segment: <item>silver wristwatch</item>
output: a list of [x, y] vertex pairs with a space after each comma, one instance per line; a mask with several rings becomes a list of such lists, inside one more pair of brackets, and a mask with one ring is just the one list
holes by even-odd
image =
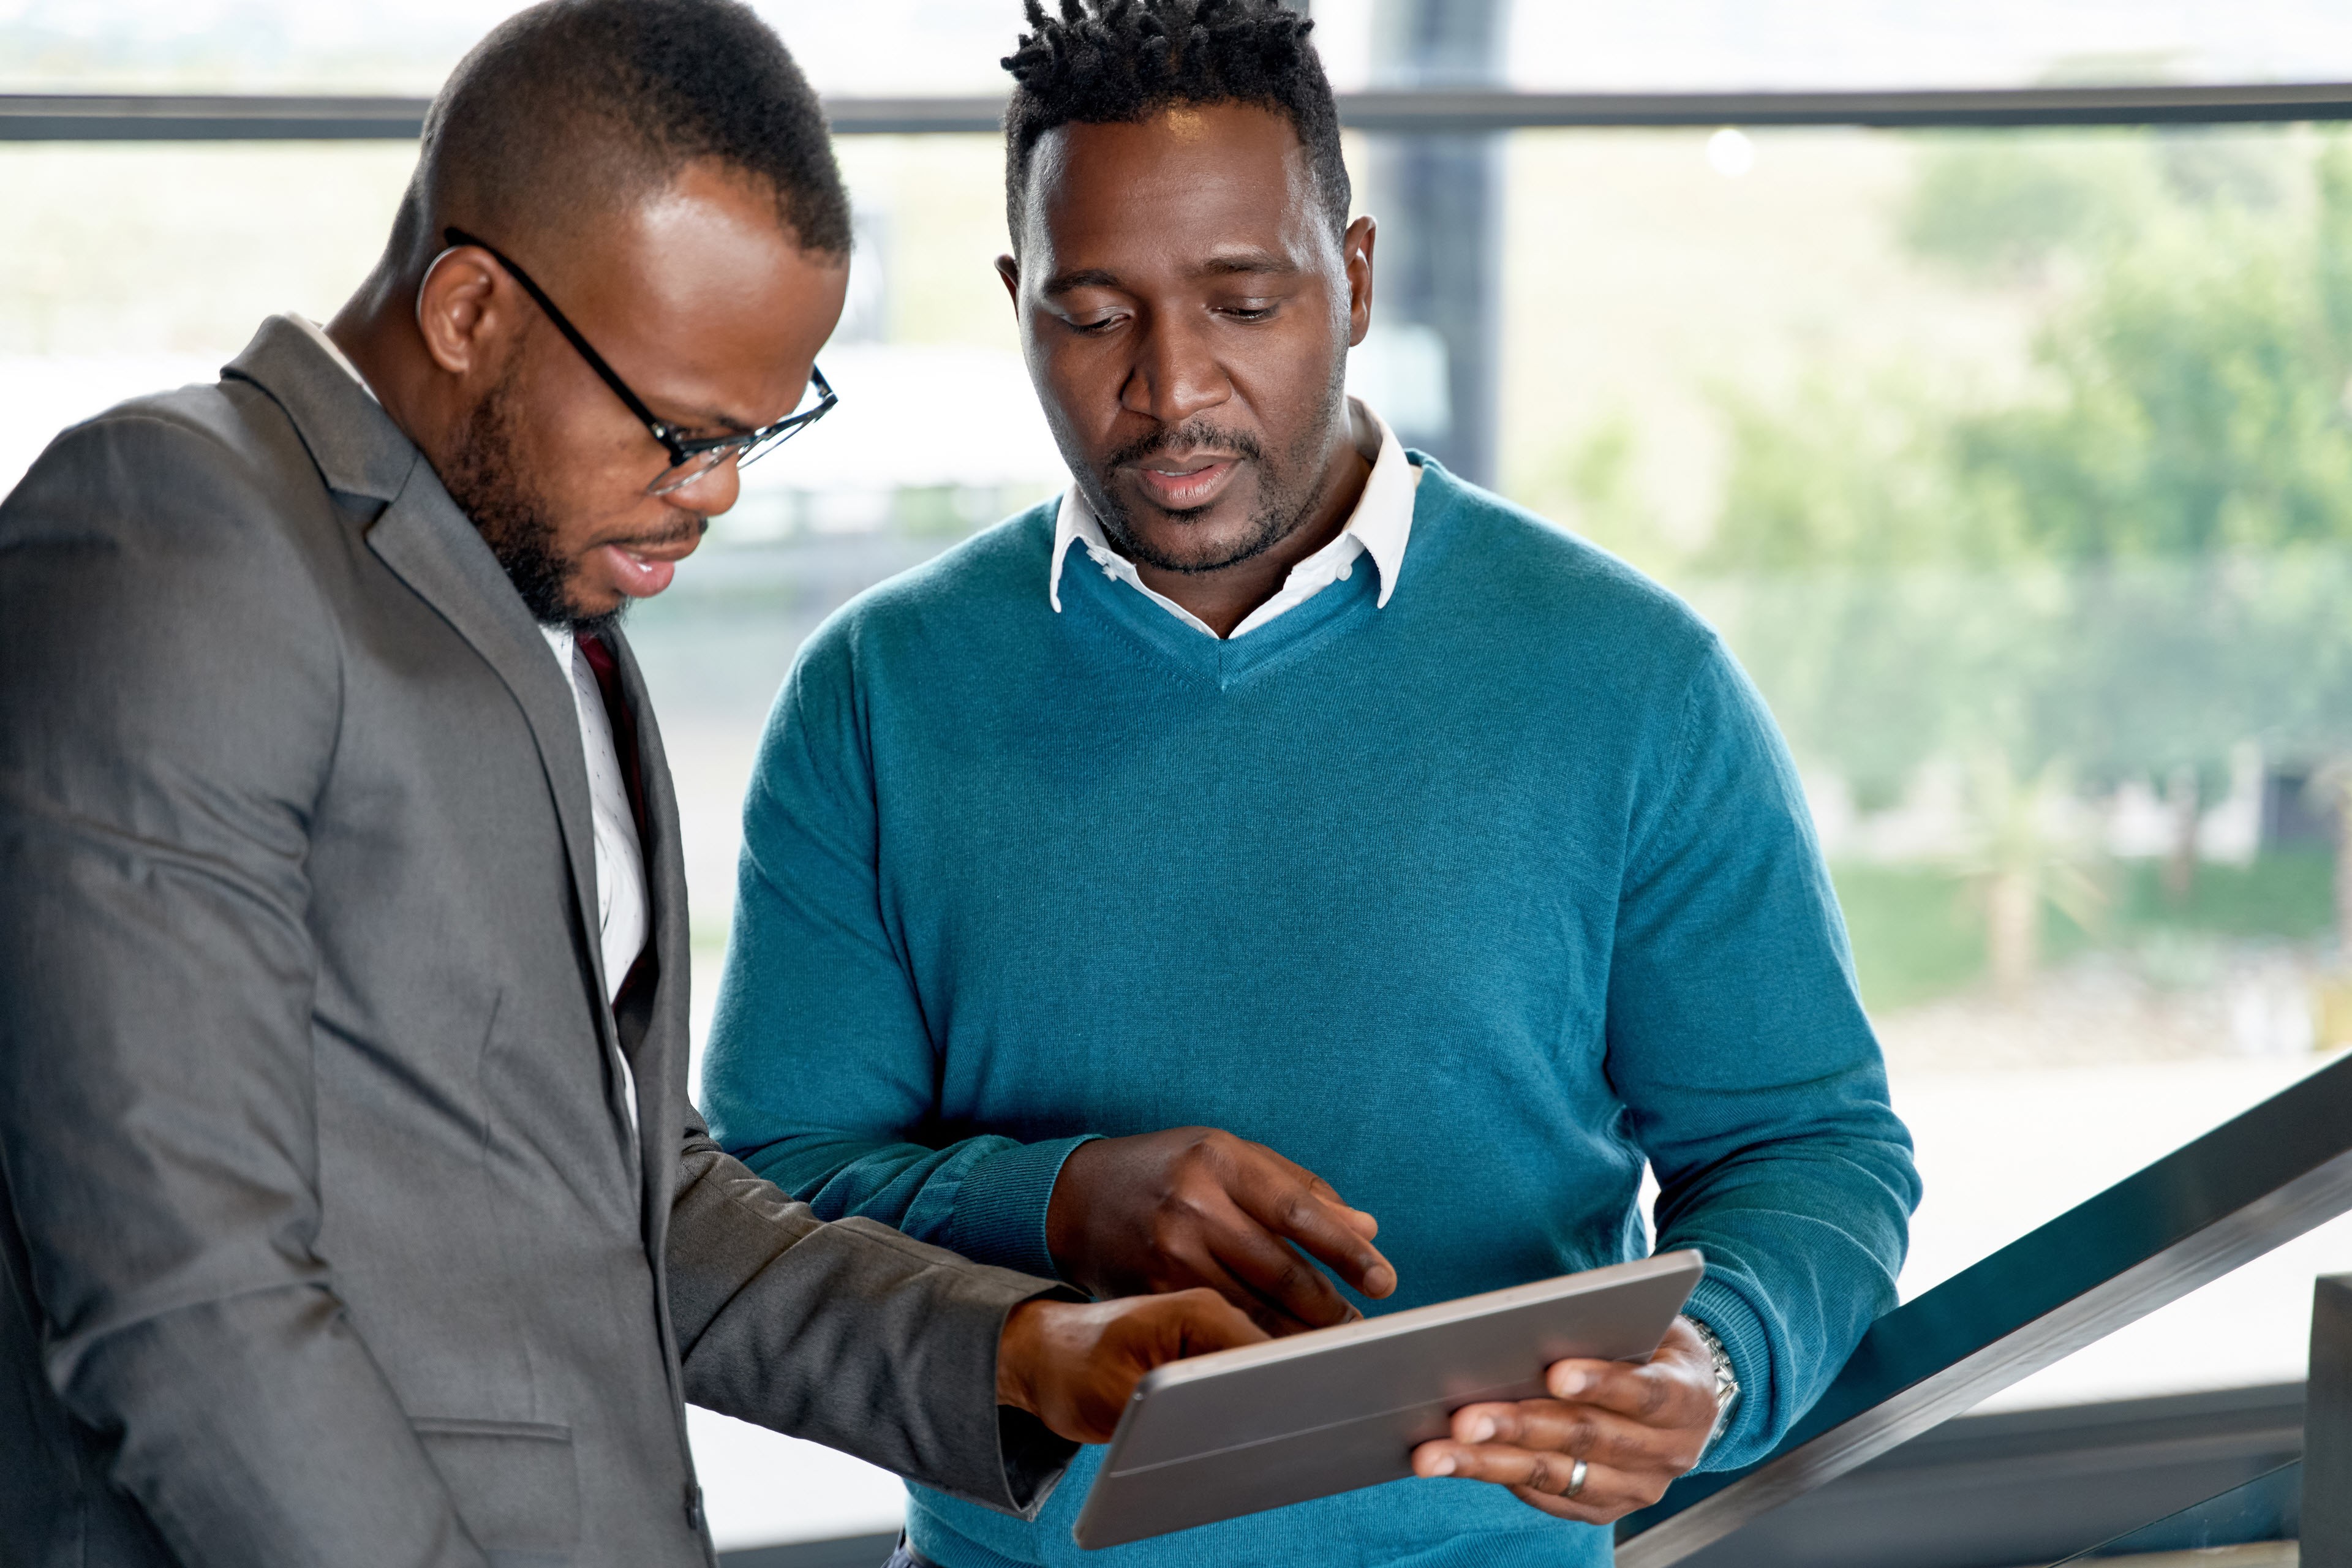
[[1717, 1386], [1717, 1415], [1701, 1452], [1702, 1458], [1727, 1426], [1740, 1393], [1740, 1386], [1731, 1358], [1720, 1339], [1706, 1323], [1686, 1316], [1685, 1320], [1696, 1330], [1712, 1361]]

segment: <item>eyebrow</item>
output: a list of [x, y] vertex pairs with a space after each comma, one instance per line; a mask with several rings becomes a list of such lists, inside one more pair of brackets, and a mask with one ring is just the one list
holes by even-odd
[[[1250, 275], [1295, 276], [1303, 270], [1296, 261], [1276, 252], [1250, 249], [1214, 257], [1191, 269], [1194, 278], [1216, 278]], [[1079, 289], [1093, 288], [1118, 289], [1124, 287], [1117, 274], [1104, 268], [1073, 269], [1052, 277], [1042, 288], [1042, 294], [1050, 299]]]
[[1253, 249], [1213, 258], [1195, 269], [1195, 276], [1220, 277], [1259, 274], [1289, 276], [1298, 274], [1302, 269], [1294, 259], [1275, 252]]
[[1116, 275], [1105, 268], [1082, 268], [1057, 274], [1046, 281], [1041, 291], [1047, 297], [1053, 297], [1083, 288], [1117, 288], [1120, 286]]
[[1118, 289], [1120, 276], [1097, 266], [1087, 266], [1066, 273], [1055, 273], [1045, 280], [1045, 289], [1039, 289], [1048, 300], [1055, 294], [1068, 294], [1069, 289]]

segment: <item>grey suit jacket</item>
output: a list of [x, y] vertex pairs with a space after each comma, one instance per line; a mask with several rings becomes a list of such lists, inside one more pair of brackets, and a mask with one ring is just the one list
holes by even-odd
[[[495, 560], [415, 447], [294, 322], [270, 321], [217, 384], [130, 403], [61, 436], [0, 509], [0, 1545], [14, 1565], [703, 1564], [711, 1557], [683, 1430], [685, 1400], [765, 1424], [1010, 1510], [1034, 1508], [1072, 1449], [994, 1402], [995, 1346], [1010, 1307], [1053, 1286], [927, 1247], [864, 1220], [824, 1225], [715, 1147], [687, 1096], [688, 933], [675, 800], [638, 668], [621, 650], [645, 788], [656, 980], [606, 1008], [595, 931], [591, 805], [571, 688]], [[615, 1051], [634, 1068], [643, 1115], [632, 1136]]]

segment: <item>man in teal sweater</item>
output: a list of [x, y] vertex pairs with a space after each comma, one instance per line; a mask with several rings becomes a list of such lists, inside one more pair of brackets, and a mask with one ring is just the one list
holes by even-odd
[[[1035, 382], [1075, 479], [1070, 491], [857, 600], [810, 640], [777, 702], [749, 798], [737, 924], [704, 1076], [707, 1115], [726, 1148], [825, 1215], [868, 1215], [971, 1256], [1114, 1294], [1211, 1284], [1280, 1331], [1638, 1258], [1650, 1247], [1636, 1201], [1645, 1161], [1660, 1181], [1656, 1247], [1702, 1249], [1709, 1272], [1650, 1364], [1560, 1363], [1544, 1400], [1470, 1408], [1414, 1458], [1420, 1478], [1085, 1556], [1118, 1564], [1599, 1564], [1609, 1557], [1605, 1528], [1690, 1468], [1749, 1462], [1786, 1434], [1893, 1294], [1917, 1186], [1794, 773], [1769, 715], [1718, 640], [1675, 599], [1612, 559], [1408, 452], [1343, 386], [1344, 356], [1370, 323], [1373, 224], [1353, 221], [1330, 96], [1297, 16], [1267, 2], [1145, 4], [1031, 20], [1009, 119], [1010, 289]], [[960, 1568], [1079, 1562], [1070, 1532], [1096, 1455], [1031, 1522], [915, 1489], [905, 1560]]]

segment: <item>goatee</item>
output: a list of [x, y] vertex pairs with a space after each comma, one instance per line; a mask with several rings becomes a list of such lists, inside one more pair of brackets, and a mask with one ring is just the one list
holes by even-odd
[[577, 636], [598, 636], [617, 626], [628, 601], [604, 614], [585, 615], [573, 608], [570, 590], [577, 565], [558, 554], [555, 521], [526, 479], [517, 438], [515, 363], [511, 360], [498, 382], [464, 420], [442, 484], [475, 525], [530, 612], [542, 625], [571, 629]]

